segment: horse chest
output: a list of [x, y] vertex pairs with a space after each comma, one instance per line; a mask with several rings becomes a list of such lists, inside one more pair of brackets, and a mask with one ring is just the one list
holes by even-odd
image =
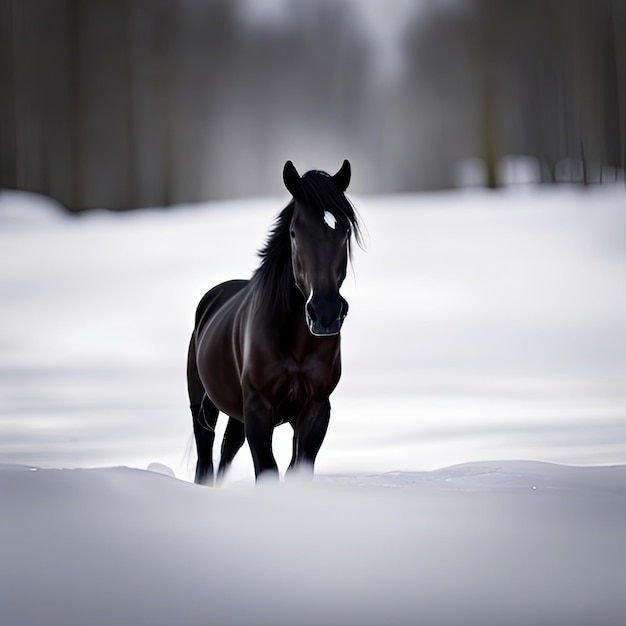
[[327, 360], [317, 355], [310, 355], [303, 359], [290, 355], [265, 366], [259, 374], [262, 379], [261, 386], [265, 389], [267, 394], [279, 399], [287, 397], [293, 400], [305, 401], [321, 396], [328, 396], [337, 384], [339, 377], [338, 359], [333, 360], [330, 368]]
[[295, 358], [287, 359], [284, 369], [283, 377], [285, 386], [289, 388], [291, 395], [299, 397], [313, 393], [324, 388], [326, 385], [328, 377], [328, 373], [314, 357], [310, 357], [303, 361], [297, 361]]

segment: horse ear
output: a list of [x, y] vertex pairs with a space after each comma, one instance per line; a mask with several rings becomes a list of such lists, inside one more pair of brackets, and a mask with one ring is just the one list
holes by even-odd
[[301, 189], [301, 178], [291, 160], [288, 160], [285, 164], [283, 171], [283, 180], [286, 187], [294, 198], [300, 195]]
[[345, 192], [349, 184], [351, 176], [351, 166], [347, 158], [343, 163], [340, 169], [332, 178], [337, 187], [343, 192]]

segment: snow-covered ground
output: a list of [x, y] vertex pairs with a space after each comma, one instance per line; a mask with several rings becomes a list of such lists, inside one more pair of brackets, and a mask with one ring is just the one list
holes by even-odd
[[[343, 292], [352, 307], [343, 332], [344, 376], [333, 400], [331, 427], [319, 457], [315, 484], [253, 488], [250, 455], [244, 447], [234, 464], [228, 488], [216, 491], [188, 484], [195, 463], [185, 386], [186, 346], [196, 303], [207, 288], [224, 279], [249, 276], [272, 220], [288, 199], [228, 202], [117, 215], [101, 212], [70, 219], [38, 197], [5, 192], [0, 197], [0, 474], [0, 625], [138, 624], [625, 624], [626, 616], [626, 204], [623, 188], [581, 192], [563, 188], [486, 193], [479, 191], [354, 200], [370, 235], [366, 253], [358, 250]], [[274, 442], [281, 468], [288, 462], [290, 431], [279, 427]]]
[[317, 625], [566, 626], [623, 626], [626, 609], [624, 589], [626, 497], [626, 468], [580, 468], [512, 462], [473, 464], [430, 473], [329, 477], [312, 485], [211, 490], [149, 472], [125, 468], [30, 471], [25, 467], [0, 469], [1, 516], [0, 621], [4, 626], [217, 625], [284, 626]]

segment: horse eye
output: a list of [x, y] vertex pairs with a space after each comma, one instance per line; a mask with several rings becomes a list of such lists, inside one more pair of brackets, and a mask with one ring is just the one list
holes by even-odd
[[293, 230], [291, 230], [290, 233], [291, 238], [294, 239], [295, 237], [295, 231]]

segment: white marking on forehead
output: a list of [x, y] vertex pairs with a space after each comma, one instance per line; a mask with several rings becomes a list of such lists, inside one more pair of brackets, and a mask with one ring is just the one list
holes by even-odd
[[335, 217], [332, 213], [328, 211], [324, 211], [324, 221], [331, 229], [335, 229], [336, 225], [336, 221], [337, 221]]

